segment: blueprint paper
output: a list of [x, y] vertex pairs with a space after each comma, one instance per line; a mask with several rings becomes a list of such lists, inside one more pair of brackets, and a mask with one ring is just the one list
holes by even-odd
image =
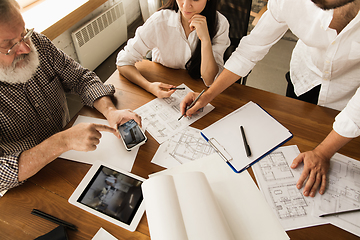
[[154, 138], [159, 144], [163, 143], [175, 134], [188, 126], [208, 113], [215, 108], [211, 104], [207, 104], [199, 113], [195, 114], [191, 117], [184, 117], [180, 120], [178, 120], [181, 115], [180, 108], [180, 104], [182, 100], [188, 93], [193, 91], [184, 84], [177, 87], [184, 87], [186, 90], [178, 90], [173, 93], [169, 98], [162, 98], [164, 99], [157, 98], [142, 106], [134, 111], [141, 116], [143, 125], [146, 129]]
[[[103, 135], [100, 139], [100, 142], [97, 146], [96, 150], [92, 151], [86, 152], [71, 150], [64, 153], [59, 156], [62, 158], [80, 162], [90, 164], [92, 164], [99, 160], [120, 168], [130, 172], [134, 163], [139, 147], [127, 152], [121, 139], [118, 139], [114, 134], [104, 131], [100, 133]], [[96, 123], [100, 124], [109, 125], [107, 120], [84, 116], [79, 115], [75, 121], [74, 125], [84, 122], [89, 123]]]
[[296, 145], [292, 145], [279, 148], [262, 159], [256, 164], [252, 168], [259, 186], [267, 201], [279, 219], [282, 225], [286, 231], [294, 229], [329, 223], [334, 217], [321, 218], [312, 215], [314, 205], [314, 198], [302, 196], [302, 189], [297, 189], [296, 184], [302, 172], [302, 166], [295, 169], [291, 169], [290, 166], [293, 160], [300, 152]]
[[160, 145], [151, 162], [163, 167], [169, 168], [183, 164], [215, 153], [214, 149], [208, 144], [200, 134], [200, 130], [191, 127], [187, 127], [170, 138]]
[[[313, 213], [316, 216], [327, 213], [331, 213], [355, 209], [360, 209], [360, 161], [355, 160], [337, 153], [331, 158], [330, 169], [328, 175], [328, 183], [326, 191], [323, 195], [317, 194], [315, 198], [315, 207]], [[360, 211], [350, 213], [344, 213], [336, 215], [332, 217], [331, 223], [352, 233], [360, 237]], [[323, 217], [328, 218], [329, 216]]]

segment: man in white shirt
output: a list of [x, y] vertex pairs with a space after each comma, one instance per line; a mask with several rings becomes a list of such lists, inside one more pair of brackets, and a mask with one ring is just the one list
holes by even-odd
[[320, 187], [320, 194], [324, 193], [330, 163], [329, 159], [343, 146], [352, 139], [360, 135], [360, 16], [359, 12], [360, 6], [360, 0], [269, 0], [268, 9], [249, 36], [243, 38], [239, 46], [226, 63], [224, 71], [207, 91], [203, 94], [192, 108], [186, 111], [186, 106], [190, 104], [197, 95], [193, 93], [186, 96], [181, 105], [182, 113], [190, 116], [213, 99], [241, 76], [246, 76], [259, 60], [263, 58], [269, 50], [283, 35], [289, 29], [300, 39], [293, 51], [290, 67], [291, 82], [294, 87], [294, 91], [297, 96], [303, 95], [316, 87], [319, 88], [318, 104], [338, 110], [342, 110], [335, 120], [332, 132], [327, 136], [323, 142], [312, 151], [302, 153], [293, 161], [292, 168], [296, 168], [300, 162], [304, 162], [304, 169], [296, 187], [300, 189], [308, 178], [303, 191], [304, 196], [315, 196], [316, 190]]

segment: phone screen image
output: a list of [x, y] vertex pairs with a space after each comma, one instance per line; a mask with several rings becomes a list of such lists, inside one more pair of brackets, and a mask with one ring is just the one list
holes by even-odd
[[129, 150], [136, 146], [140, 143], [142, 143], [146, 141], [146, 137], [139, 126], [138, 125], [135, 120], [131, 120], [119, 126], [118, 129], [125, 145], [128, 150]]

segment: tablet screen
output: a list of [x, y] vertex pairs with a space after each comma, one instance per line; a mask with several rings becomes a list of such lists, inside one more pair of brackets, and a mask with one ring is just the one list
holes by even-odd
[[85, 205], [97, 211], [105, 214], [115, 219], [119, 220], [125, 224], [130, 225], [143, 199], [141, 188], [142, 181], [139, 180], [115, 170], [109, 168], [105, 166], [101, 165], [77, 200], [77, 202]]

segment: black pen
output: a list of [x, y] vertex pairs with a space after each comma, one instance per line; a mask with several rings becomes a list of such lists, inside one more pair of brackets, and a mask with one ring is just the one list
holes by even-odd
[[181, 120], [182, 117], [185, 116], [186, 111], [192, 107], [193, 106], [194, 106], [197, 101], [200, 97], [205, 91], [205, 89], [203, 90], [202, 91], [190, 105], [191, 106], [187, 107], [185, 113], [181, 116], [180, 117], [178, 120], [178, 121]]
[[251, 152], [250, 147], [247, 142], [246, 136], [244, 130], [243, 126], [240, 126], [240, 130], [242, 135], [243, 140], [245, 149], [246, 151], [247, 156], [249, 157], [251, 156]]
[[32, 214], [40, 217], [57, 224], [60, 225], [61, 225], [75, 231], [77, 231], [77, 227], [74, 225], [65, 221], [48, 214], [37, 209], [33, 209], [31, 213]]
[[185, 90], [185, 87], [171, 87], [170, 90]]

